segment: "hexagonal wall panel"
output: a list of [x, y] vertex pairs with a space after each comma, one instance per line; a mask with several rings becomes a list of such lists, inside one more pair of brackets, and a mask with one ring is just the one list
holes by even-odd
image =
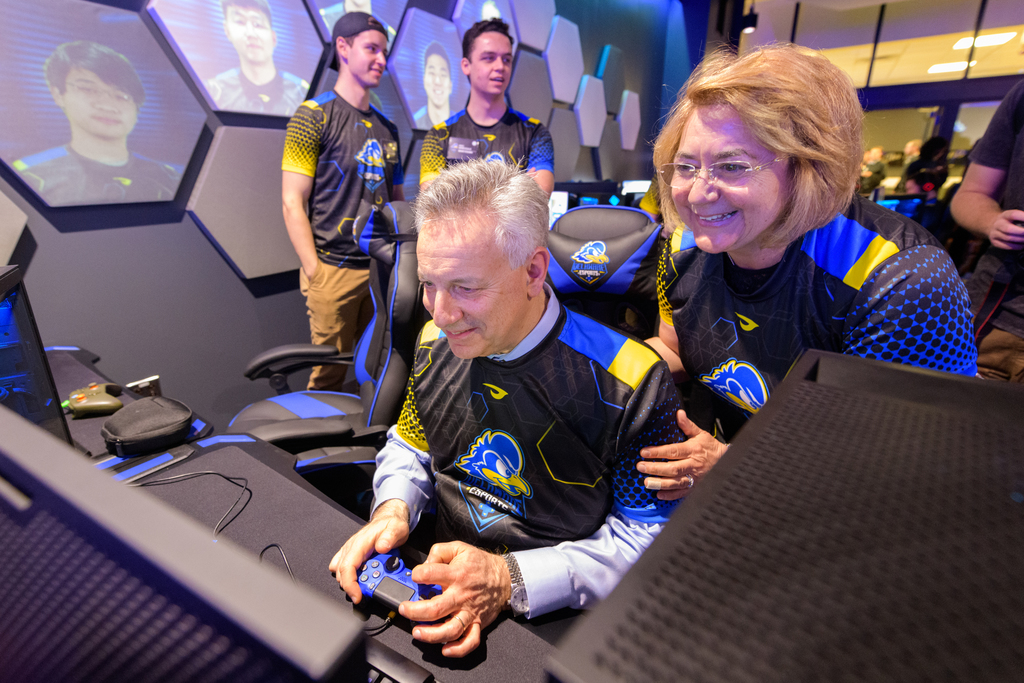
[[[272, 17], [257, 9], [232, 5], [232, 21], [227, 21], [220, 2], [196, 2], [192, 0], [153, 0], [146, 9], [212, 108], [216, 110], [290, 116], [307, 96], [310, 84], [323, 52], [323, 41], [302, 0], [268, 0]], [[264, 64], [271, 59], [276, 73], [268, 82], [257, 85], [247, 77], [246, 71], [259, 68], [256, 64]]]
[[624, 155], [620, 142], [620, 126], [617, 121], [609, 119], [605, 123], [598, 151], [598, 155], [600, 162], [601, 179], [609, 180], [622, 180], [622, 170]]
[[625, 75], [623, 53], [620, 49], [611, 45], [604, 45], [595, 76], [603, 81], [607, 108], [608, 113], [615, 114], [619, 109], [621, 94], [625, 86]]
[[393, 43], [408, 0], [307, 0], [321, 20], [317, 24], [325, 42], [330, 42], [332, 30], [336, 21], [348, 11], [364, 11], [372, 14], [382, 22], [387, 27], [389, 35], [389, 44]]
[[543, 122], [549, 118], [553, 103], [547, 66], [542, 58], [521, 49], [516, 58], [513, 74], [508, 90], [509, 100], [513, 108], [531, 117]]
[[554, 0], [512, 0], [511, 5], [517, 31], [521, 43], [538, 50], [542, 50], [546, 48], [556, 10]]
[[590, 147], [597, 147], [600, 143], [607, 117], [604, 94], [603, 83], [600, 79], [587, 75], [583, 76], [573, 108], [577, 122], [581, 144]]
[[[461, 53], [461, 40], [454, 24], [418, 8], [407, 10], [388, 65], [411, 126], [418, 129], [427, 129], [463, 109], [469, 97], [469, 84], [460, 69]], [[436, 111], [431, 103], [437, 105]]]
[[458, 0], [452, 15], [452, 20], [458, 30], [460, 37], [475, 23], [484, 19], [499, 18], [508, 23], [515, 44], [519, 44], [519, 38], [512, 12], [510, 0]]
[[281, 209], [281, 173], [279, 160], [284, 152], [285, 130], [223, 126], [218, 128], [187, 207], [188, 212], [222, 255], [240, 277], [247, 279], [298, 269], [300, 262], [288, 238]]
[[621, 136], [621, 148], [627, 150], [635, 150], [641, 126], [641, 113], [638, 93], [627, 90], [623, 90], [616, 118], [620, 126]]
[[556, 108], [552, 111], [548, 126], [552, 138], [554, 149], [554, 174], [556, 182], [565, 182], [571, 180], [580, 154], [580, 144], [576, 119], [572, 111], [566, 109]]
[[[51, 206], [172, 201], [208, 115], [189, 89], [173, 63], [137, 13], [88, 2], [2, 0], [3, 46], [0, 64], [0, 158], [20, 176], [19, 191], [33, 192]], [[120, 64], [126, 69], [105, 74], [117, 83], [73, 77], [57, 84], [61, 105], [54, 98], [44, 76], [44, 65], [53, 53], [75, 59], [97, 59], [97, 63]], [[72, 132], [71, 120], [78, 131], [92, 126], [96, 137], [106, 142], [98, 148]]]
[[0, 265], [10, 264], [10, 260], [27, 223], [27, 215], [12, 201], [5, 195], [0, 192]]
[[543, 55], [548, 67], [553, 98], [561, 102], [572, 103], [576, 98], [580, 80], [584, 72], [584, 66], [578, 26], [572, 22], [559, 16], [554, 19], [550, 36]]

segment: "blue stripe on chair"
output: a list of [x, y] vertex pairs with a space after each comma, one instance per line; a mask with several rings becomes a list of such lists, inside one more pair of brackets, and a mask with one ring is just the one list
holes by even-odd
[[376, 211], [376, 207], [373, 207], [360, 236], [359, 235], [358, 245], [359, 249], [365, 254], [369, 256], [370, 254], [370, 244], [371, 240], [374, 236], [374, 231], [375, 227], [374, 220]]
[[552, 255], [549, 265], [548, 274], [555, 290], [562, 294], [566, 294], [586, 291], [575, 282]]
[[169, 453], [165, 453], [139, 465], [119, 473], [112, 478], [116, 481], [120, 481], [143, 473], [149, 470], [171, 461], [174, 457]]
[[559, 339], [564, 343], [585, 356], [593, 360], [606, 369], [610, 367], [627, 339], [625, 336], [597, 322], [566, 309], [567, 318]]
[[245, 435], [219, 435], [197, 442], [197, 445], [203, 448], [222, 443], [248, 443], [256, 441], [253, 438]]
[[347, 415], [338, 409], [307, 394], [299, 392], [276, 396], [266, 399], [275, 403], [302, 419], [341, 416]]
[[[387, 319], [393, 327], [393, 321], [395, 300], [399, 286], [398, 282], [401, 257], [401, 242], [395, 248], [394, 261], [389, 282], [391, 290], [391, 296], [388, 306]], [[389, 348], [382, 368], [375, 383], [370, 408], [366, 413], [364, 422], [367, 426], [371, 426], [380, 387], [385, 376], [394, 350]], [[385, 335], [385, 338], [389, 338], [393, 335]]]
[[373, 334], [378, 318], [377, 300], [371, 294], [370, 298], [374, 308], [373, 316], [360, 338], [356, 346], [354, 359], [356, 380], [360, 386], [366, 382], [374, 382], [374, 379], [370, 376], [365, 367], [369, 344]]
[[598, 291], [614, 294], [625, 294], [632, 282], [639, 267], [643, 260], [650, 252], [653, 245], [658, 238], [660, 230], [655, 229], [641, 247], [634, 251], [628, 259], [600, 286]]

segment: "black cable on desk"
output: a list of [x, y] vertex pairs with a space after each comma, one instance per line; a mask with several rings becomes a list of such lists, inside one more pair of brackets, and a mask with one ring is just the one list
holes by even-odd
[[215, 475], [242, 489], [238, 497], [213, 528], [215, 538], [221, 530], [221, 526], [242, 499], [246, 492], [250, 493], [248, 498], [238, 511], [239, 515], [252, 499], [253, 493], [249, 487], [247, 479], [243, 477], [230, 477], [214, 471], [198, 471], [160, 479], [130, 484], [130, 486], [141, 487], [161, 485], [180, 482], [208, 475]]
[[259, 559], [261, 562], [265, 553], [272, 548], [277, 548], [279, 551], [285, 564], [287, 570], [294, 584], [296, 582], [295, 578], [284, 550], [279, 544], [275, 542], [268, 545], [260, 552]]

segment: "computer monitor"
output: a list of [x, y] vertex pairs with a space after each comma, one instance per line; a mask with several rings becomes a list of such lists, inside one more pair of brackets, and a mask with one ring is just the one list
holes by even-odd
[[24, 417], [69, 444], [73, 443], [64, 417], [61, 401], [56, 390], [19, 268], [15, 266], [0, 266], [0, 404]]
[[4, 680], [28, 682], [167, 680], [196, 681], [367, 681], [367, 670], [362, 623], [341, 605], [315, 593], [221, 538], [211, 542], [210, 530], [145, 493], [111, 481], [65, 444], [6, 408], [0, 408], [0, 609], [0, 668]]
[[909, 194], [905, 195], [890, 195], [877, 201], [878, 204], [909, 218], [914, 218], [919, 208], [926, 200], [926, 195], [922, 194]]
[[1017, 680], [1024, 669], [1024, 441], [1024, 387], [812, 350], [801, 358], [762, 409], [757, 412], [614, 591], [563, 639], [548, 668], [557, 681], [598, 683], [639, 680], [706, 681], [836, 681]]

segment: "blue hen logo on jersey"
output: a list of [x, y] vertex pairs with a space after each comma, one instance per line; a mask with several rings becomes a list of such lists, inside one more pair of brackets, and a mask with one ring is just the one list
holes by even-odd
[[364, 183], [371, 192], [376, 190], [384, 180], [384, 159], [383, 150], [379, 142], [375, 139], [369, 139], [364, 144], [360, 151], [354, 156], [359, 163], [358, 168], [358, 174], [364, 179]]
[[767, 401], [769, 394], [765, 380], [759, 371], [749, 363], [732, 358], [716, 368], [710, 373], [700, 376], [699, 380], [719, 395], [749, 413], [756, 413]]
[[[522, 450], [514, 438], [505, 432], [496, 430], [485, 430], [470, 446], [466, 453], [458, 457], [455, 466], [470, 475], [471, 479], [463, 483], [460, 489], [474, 523], [480, 531], [509, 514], [514, 514], [520, 517], [526, 516], [521, 499], [532, 497], [532, 486], [521, 476], [524, 462]], [[474, 485], [473, 479], [479, 481], [479, 485]]]
[[606, 254], [606, 244], [601, 241], [590, 241], [585, 244], [576, 252], [572, 256], [572, 271], [575, 276], [589, 284], [593, 283], [606, 275], [608, 270], [607, 264], [611, 260]]

